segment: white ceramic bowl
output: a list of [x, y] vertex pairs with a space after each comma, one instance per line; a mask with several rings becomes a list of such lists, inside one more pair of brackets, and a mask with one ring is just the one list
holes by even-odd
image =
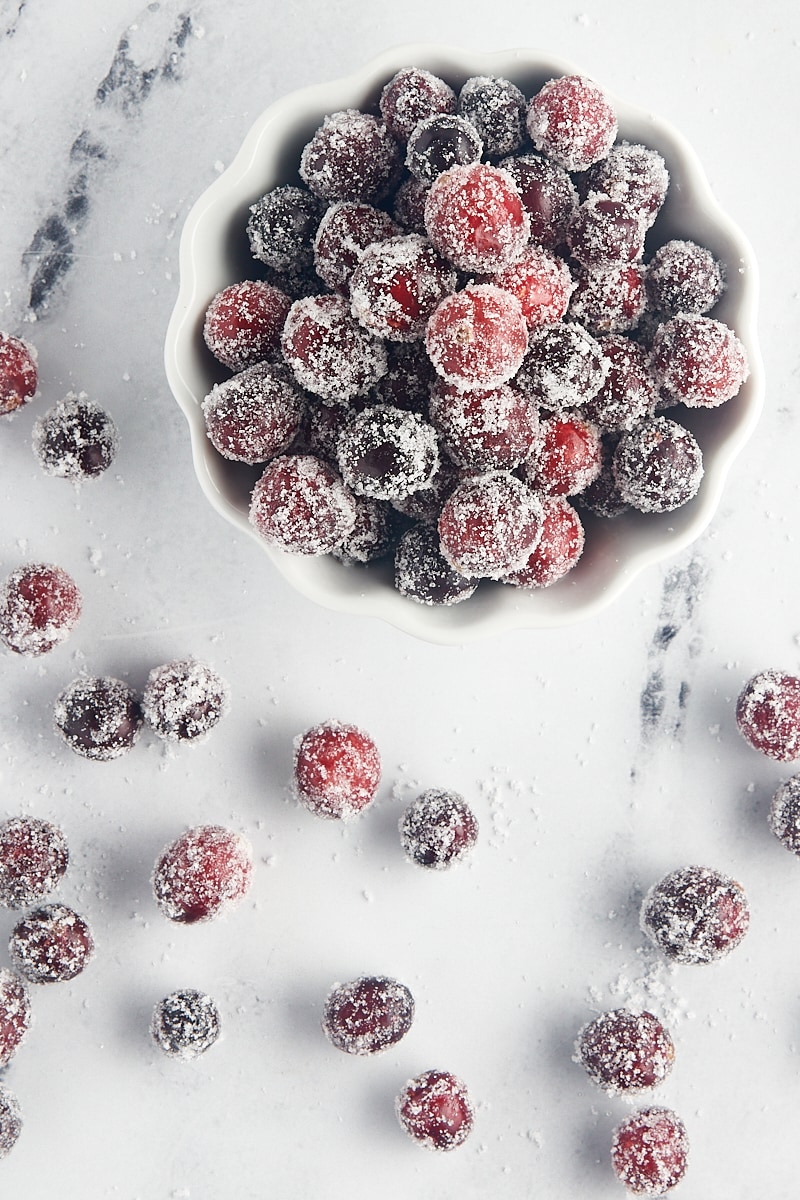
[[717, 509], [730, 466], [755, 427], [763, 401], [762, 369], [756, 337], [757, 271], [753, 253], [743, 234], [718, 206], [695, 153], [681, 135], [667, 123], [608, 94], [618, 114], [620, 140], [643, 143], [662, 153], [672, 178], [667, 200], [648, 239], [648, 250], [673, 237], [689, 238], [709, 248], [726, 266], [727, 288], [713, 315], [732, 327], [747, 347], [751, 374], [737, 396], [716, 410], [696, 410], [681, 417], [702, 446], [706, 471], [697, 497], [673, 513], [646, 516], [632, 511], [610, 521], [586, 516], [586, 548], [577, 566], [562, 580], [548, 588], [530, 591], [484, 582], [470, 599], [455, 606], [430, 608], [401, 596], [393, 587], [391, 564], [349, 568], [330, 557], [313, 558], [286, 554], [264, 544], [248, 522], [249, 492], [260, 471], [228, 462], [216, 453], [206, 436], [201, 404], [213, 385], [226, 375], [205, 348], [202, 336], [203, 316], [212, 297], [226, 285], [255, 276], [245, 230], [250, 205], [278, 183], [294, 182], [301, 149], [326, 114], [349, 107], [375, 107], [383, 85], [401, 66], [422, 66], [447, 79], [456, 89], [471, 75], [494, 74], [512, 79], [529, 97], [553, 76], [581, 72], [579, 67], [530, 49], [484, 54], [428, 45], [407, 45], [386, 52], [350, 77], [299, 90], [274, 103], [253, 125], [232, 164], [197, 201], [187, 218], [180, 245], [180, 291], [167, 333], [165, 359], [169, 384], [190, 425], [195, 470], [208, 499], [232, 524], [256, 539], [295, 589], [326, 607], [380, 618], [419, 637], [439, 643], [461, 643], [510, 629], [551, 627], [586, 618], [612, 601], [645, 568], [679, 551], [701, 535]]

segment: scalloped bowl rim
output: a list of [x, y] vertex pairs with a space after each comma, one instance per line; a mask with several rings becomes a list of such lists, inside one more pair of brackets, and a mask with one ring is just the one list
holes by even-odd
[[259, 543], [288, 582], [303, 595], [331, 609], [380, 618], [408, 633], [431, 642], [458, 644], [515, 629], [556, 627], [591, 617], [614, 601], [643, 570], [677, 553], [699, 537], [717, 511], [729, 470], [757, 424], [763, 404], [763, 374], [756, 329], [758, 278], [754, 254], [744, 234], [719, 206], [696, 154], [684, 137], [665, 120], [628, 104], [604, 88], [619, 117], [620, 139], [650, 144], [665, 156], [672, 181], [664, 214], [672, 213], [665, 235], [692, 237], [716, 252], [728, 264], [728, 288], [713, 313], [733, 326], [747, 349], [751, 374], [737, 397], [714, 411], [693, 410], [686, 420], [704, 447], [705, 475], [697, 497], [675, 513], [652, 517], [631, 514], [592, 525], [582, 561], [562, 581], [545, 589], [526, 591], [497, 584], [483, 584], [471, 599], [453, 607], [427, 607], [397, 594], [385, 569], [347, 567], [329, 557], [315, 558], [287, 554], [266, 544], [251, 527], [240, 488], [230, 486], [225, 464], [206, 437], [201, 405], [213, 382], [199, 330], [209, 301], [221, 288], [245, 276], [233, 270], [226, 239], [249, 206], [270, 187], [288, 178], [279, 160], [290, 144], [299, 148], [326, 113], [375, 101], [383, 83], [404, 65], [421, 66], [456, 81], [478, 73], [544, 79], [563, 74], [587, 74], [574, 64], [530, 48], [486, 53], [418, 43], [387, 50], [347, 77], [298, 89], [274, 102], [253, 123], [232, 163], [200, 196], [187, 216], [181, 237], [179, 292], [166, 334], [165, 365], [169, 385], [190, 426], [194, 470], [208, 500], [222, 516]]

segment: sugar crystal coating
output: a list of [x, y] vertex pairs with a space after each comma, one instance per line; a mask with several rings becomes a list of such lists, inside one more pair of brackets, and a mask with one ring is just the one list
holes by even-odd
[[512, 176], [501, 169], [475, 161], [468, 165], [456, 165], [439, 175], [433, 182], [426, 198], [425, 223], [428, 235], [439, 252], [459, 269], [470, 272], [493, 273], [509, 265], [522, 253], [530, 237], [530, 220]]
[[351, 315], [348, 302], [339, 295], [319, 295], [296, 300], [289, 311], [282, 333], [283, 353], [299, 384], [328, 402], [345, 400], [365, 394], [387, 369], [386, 352], [382, 342], [370, 333]]
[[67, 868], [69, 857], [67, 842], [63, 832], [50, 821], [25, 816], [7, 819], [0, 824], [0, 904], [13, 909], [28, 907], [48, 895], [57, 887]]
[[280, 356], [280, 336], [292, 299], [280, 289], [262, 280], [247, 280], [225, 288], [216, 294], [207, 308], [204, 321], [203, 334], [206, 345], [215, 357], [232, 371], [239, 371], [261, 361], [276, 361]]
[[637, 328], [646, 310], [645, 269], [638, 263], [627, 263], [596, 270], [589, 270], [577, 267], [573, 273], [573, 288], [570, 299], [568, 314], [571, 319], [581, 324], [594, 336], [625, 333]]
[[269, 191], [251, 207], [246, 229], [254, 257], [279, 272], [299, 272], [311, 266], [313, 257], [311, 244], [323, 210], [320, 200], [306, 189], [290, 185], [281, 185]]
[[167, 741], [191, 741], [204, 737], [226, 715], [230, 706], [230, 689], [225, 680], [207, 664], [192, 658], [168, 662], [151, 670], [143, 694], [143, 710], [145, 719], [158, 735]]
[[356, 815], [371, 803], [379, 785], [382, 767], [379, 751], [372, 737], [364, 730], [352, 724], [329, 720], [312, 727], [296, 738], [294, 746], [293, 784], [296, 797], [311, 811], [325, 818], [348, 819]]
[[351, 108], [327, 116], [302, 151], [299, 170], [303, 181], [315, 195], [325, 200], [375, 200], [387, 192], [399, 165], [400, 157], [398, 144], [384, 124], [371, 115]]
[[599, 474], [602, 466], [602, 445], [598, 428], [574, 411], [544, 419], [540, 424], [535, 447], [523, 467], [523, 477], [535, 490], [548, 495], [574, 496], [585, 490]]
[[633, 262], [640, 258], [644, 249], [646, 226], [637, 208], [627, 201], [615, 200], [598, 193], [591, 193], [574, 213], [567, 230], [567, 244], [574, 259], [589, 270], [603, 270]]
[[323, 1031], [334, 1046], [348, 1054], [367, 1055], [378, 1053], [394, 1045], [408, 1032], [414, 1017], [414, 1001], [411, 992], [404, 984], [386, 976], [365, 976], [347, 983], [334, 985], [326, 999], [322, 1023]]
[[56, 700], [54, 718], [56, 727], [69, 747], [83, 757], [96, 761], [106, 761], [116, 758], [130, 750], [139, 736], [143, 720], [141, 704], [135, 692], [124, 682], [111, 677], [79, 677], [63, 691]]
[[474, 1109], [465, 1084], [450, 1072], [434, 1069], [425, 1072], [408, 1082], [396, 1100], [396, 1112], [401, 1126], [410, 1137], [427, 1148], [442, 1151], [449, 1151], [463, 1144], [471, 1133], [474, 1122]]
[[22, 1117], [20, 1107], [15, 1095], [4, 1085], [0, 1084], [0, 1159], [4, 1158], [13, 1148], [20, 1134], [22, 1127]]
[[530, 101], [527, 118], [527, 128], [536, 148], [569, 171], [584, 171], [608, 154], [618, 133], [616, 115], [601, 89], [589, 79], [576, 75], [566, 75], [548, 81]]
[[641, 911], [641, 927], [668, 958], [680, 964], [708, 963], [723, 958], [741, 942], [749, 928], [750, 916], [749, 904], [742, 885], [715, 869], [692, 866], [673, 871], [651, 887], [643, 901]]
[[463, 84], [458, 97], [459, 112], [476, 128], [482, 140], [485, 154], [494, 157], [511, 154], [521, 146], [526, 135], [527, 100], [519, 88], [509, 80], [496, 76], [472, 76]]
[[441, 553], [438, 533], [433, 525], [418, 524], [405, 532], [398, 542], [395, 554], [395, 586], [402, 595], [427, 606], [450, 606], [469, 598], [475, 591], [478, 581], [464, 576], [449, 564]]
[[37, 355], [34, 347], [24, 340], [8, 333], [0, 332], [0, 416], [11, 414], [29, 402], [36, 394], [38, 382]]
[[513, 263], [491, 277], [495, 285], [512, 293], [519, 299], [528, 328], [558, 322], [565, 315], [575, 285], [567, 265], [563, 260], [541, 247], [530, 243]]
[[650, 417], [622, 436], [613, 456], [613, 469], [622, 497], [641, 512], [669, 512], [683, 505], [697, 493], [703, 476], [702, 451], [692, 433], [682, 425], [665, 417]]
[[663, 158], [657, 151], [644, 145], [624, 142], [611, 147], [607, 155], [588, 169], [583, 181], [587, 193], [592, 192], [602, 193], [612, 199], [625, 201], [636, 208], [648, 226], [652, 225], [665, 199], [669, 184], [669, 175]]
[[437, 439], [434, 429], [416, 413], [403, 411], [388, 405], [374, 404], [355, 416], [344, 428], [338, 440], [337, 455], [344, 482], [357, 494], [383, 500], [398, 500], [429, 484], [439, 464]]
[[215, 449], [227, 459], [252, 464], [264, 463], [289, 448], [300, 430], [305, 408], [303, 393], [285, 367], [264, 362], [254, 364], [212, 388], [202, 405], [207, 435]]
[[542, 531], [538, 542], [523, 566], [504, 577], [503, 582], [517, 587], [530, 588], [548, 587], [562, 578], [575, 566], [582, 554], [585, 542], [585, 531], [579, 515], [564, 496], [543, 494], [541, 498], [543, 508]]
[[444, 503], [438, 522], [441, 552], [450, 564], [463, 575], [476, 578], [501, 578], [523, 565], [537, 544], [542, 532], [543, 509], [541, 501], [531, 489], [509, 472], [494, 471], [463, 479]]
[[356, 521], [351, 530], [340, 544], [331, 552], [338, 560], [351, 564], [365, 564], [378, 560], [392, 552], [399, 534], [398, 515], [389, 503], [364, 496], [355, 496]]
[[462, 391], [439, 380], [430, 391], [430, 417], [453, 461], [461, 467], [483, 471], [495, 469], [508, 470], [516, 467], [531, 455], [539, 429], [538, 412], [516, 389], [508, 385], [484, 390]]
[[608, 365], [607, 374], [598, 392], [582, 405], [583, 414], [604, 430], [630, 430], [655, 413], [657, 401], [657, 390], [655, 380], [650, 369], [648, 356], [640, 344], [618, 334], [600, 338], [601, 351]]
[[252, 877], [252, 852], [249, 842], [243, 835], [219, 825], [200, 825], [186, 831], [164, 849], [156, 862], [152, 882], [156, 902], [164, 915], [176, 923], [193, 924], [210, 920], [226, 912], [240, 902], [249, 888]]
[[479, 832], [477, 819], [462, 795], [452, 791], [433, 788], [424, 791], [407, 807], [400, 821], [401, 844], [407, 857], [417, 865], [438, 870], [443, 870], [464, 859], [475, 845]]
[[636, 1196], [659, 1197], [677, 1185], [684, 1178], [688, 1162], [689, 1142], [684, 1124], [671, 1110], [658, 1106], [652, 1106], [634, 1113], [618, 1126], [613, 1136], [611, 1154], [613, 1170], [627, 1189]]
[[406, 234], [377, 243], [366, 249], [353, 273], [350, 283], [351, 310], [354, 317], [373, 334], [394, 341], [416, 340], [423, 337], [428, 320], [441, 300], [456, 289], [456, 272], [436, 251], [428, 240], [416, 234]]
[[0, 1067], [5, 1066], [11, 1059], [26, 1036], [32, 1020], [31, 1004], [27, 986], [19, 976], [10, 970], [0, 968]]
[[32, 432], [33, 451], [43, 470], [48, 475], [79, 481], [98, 477], [111, 465], [117, 453], [119, 438], [117, 427], [109, 414], [83, 394], [69, 393], [64, 399], [58, 402], [43, 416], [37, 419]]
[[746, 350], [734, 332], [725, 324], [707, 316], [694, 314], [679, 314], [656, 329], [652, 350], [653, 369], [660, 384], [675, 399], [691, 407], [716, 407], [736, 395], [749, 372]]
[[768, 815], [768, 821], [770, 829], [786, 848], [796, 855], [800, 855], [800, 776], [795, 775], [784, 781], [773, 794]]
[[563, 321], [555, 324], [542, 326], [531, 330], [528, 347], [514, 382], [533, 402], [555, 411], [581, 405], [592, 399], [602, 386], [608, 371], [608, 365], [599, 342], [583, 327], [571, 321]]
[[646, 285], [648, 299], [654, 309], [669, 316], [685, 313], [703, 314], [713, 307], [722, 294], [725, 285], [722, 267], [711, 251], [689, 240], [674, 239], [665, 243], [656, 250], [647, 268]]
[[406, 142], [419, 122], [437, 114], [454, 113], [457, 107], [457, 99], [454, 91], [443, 79], [422, 68], [409, 67], [399, 70], [383, 87], [379, 102], [380, 111], [386, 125], [394, 136], [401, 142]]
[[314, 263], [317, 274], [329, 287], [347, 296], [351, 276], [367, 248], [401, 233], [401, 229], [385, 211], [363, 202], [345, 201], [331, 204], [319, 224], [314, 241]]
[[284, 455], [274, 459], [268, 464], [253, 490], [250, 507], [250, 521], [257, 532], [266, 542], [288, 552], [312, 555], [328, 553], [339, 546], [352, 529], [356, 520], [355, 499], [331, 466], [310, 455]]
[[197, 1058], [218, 1041], [221, 1029], [221, 1019], [217, 1005], [209, 995], [196, 989], [181, 989], [166, 996], [155, 1005], [150, 1024], [151, 1036], [158, 1047], [168, 1056], [188, 1061]]
[[781, 762], [790, 762], [800, 757], [800, 678], [780, 670], [768, 669], [753, 676], [743, 687], [737, 699], [735, 716], [739, 732], [752, 747], [768, 757]]
[[426, 348], [437, 373], [448, 383], [465, 390], [497, 387], [513, 377], [522, 363], [528, 344], [527, 328], [521, 305], [517, 297], [491, 284], [470, 285], [444, 298], [433, 313], [428, 323], [426, 335]]
[[576, 1059], [586, 1070], [593, 1082], [610, 1094], [633, 1093], [652, 1088], [662, 1083], [671, 1071], [675, 1055], [674, 1045], [668, 1032], [658, 1018], [648, 1011], [636, 1012], [622, 1008], [603, 1013], [580, 1029], [576, 1044]]
[[53, 564], [33, 563], [16, 568], [0, 586], [0, 640], [11, 650], [24, 656], [37, 656], [48, 652], [66, 640], [80, 617], [82, 609], [82, 596], [74, 580], [63, 568]]
[[84, 970], [94, 954], [94, 942], [88, 923], [71, 908], [63, 904], [54, 903], [42, 906], [28, 913], [18, 923], [12, 932], [9, 944], [9, 952], [14, 968], [29, 982], [40, 984], [69, 981]]

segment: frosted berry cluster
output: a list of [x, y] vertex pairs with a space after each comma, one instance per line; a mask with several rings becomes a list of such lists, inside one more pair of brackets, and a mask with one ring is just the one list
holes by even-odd
[[274, 187], [252, 206], [247, 226], [255, 277], [232, 284], [212, 299], [205, 316], [205, 345], [228, 373], [203, 402], [208, 438], [223, 457], [262, 471], [251, 494], [250, 519], [257, 533], [275, 549], [303, 555], [332, 554], [349, 565], [393, 561], [394, 586], [423, 606], [448, 606], [462, 602], [486, 579], [527, 590], [555, 585], [579, 562], [586, 542], [585, 523], [624, 512], [669, 513], [693, 499], [703, 480], [703, 452], [681, 415], [692, 408], [714, 408], [735, 396], [748, 374], [746, 351], [734, 332], [711, 314], [725, 287], [725, 268], [708, 249], [687, 239], [660, 240], [652, 229], [669, 190], [668, 168], [655, 149], [619, 140], [616, 114], [599, 86], [579, 75], [554, 78], [527, 98], [511, 80], [480, 75], [466, 80], [459, 90], [426, 70], [408, 66], [386, 82], [374, 112], [347, 110], [327, 115], [301, 152], [297, 180]]

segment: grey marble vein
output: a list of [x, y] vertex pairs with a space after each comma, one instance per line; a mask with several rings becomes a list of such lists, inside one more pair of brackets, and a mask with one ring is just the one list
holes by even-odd
[[640, 713], [642, 741], [649, 744], [662, 734], [674, 739], [681, 735], [691, 692], [691, 664], [699, 652], [701, 643], [696, 624], [696, 617], [707, 576], [707, 567], [702, 559], [695, 556], [687, 564], [672, 568], [665, 578], [657, 623], [647, 655], [647, 677], [640, 695]]
[[16, 31], [19, 19], [26, 5], [26, 0], [0, 0], [0, 38], [5, 37], [11, 37]]

